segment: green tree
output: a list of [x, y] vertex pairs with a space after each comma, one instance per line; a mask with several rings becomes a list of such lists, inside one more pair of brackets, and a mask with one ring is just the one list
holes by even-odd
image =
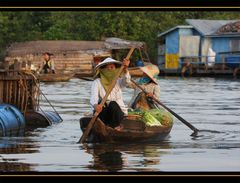
[[0, 13], [0, 50], [1, 58], [3, 58], [5, 50], [8, 46], [14, 42], [18, 42], [44, 39], [47, 40], [87, 40], [98, 41], [108, 37], [117, 37], [130, 40], [147, 42], [146, 43], [148, 47], [148, 52], [152, 61], [156, 60], [157, 50], [157, 35], [161, 32], [165, 31], [177, 25], [186, 25], [185, 19], [204, 19], [229, 20], [234, 19], [239, 20], [239, 13], [235, 11], [228, 12], [220, 11], [4, 11]]

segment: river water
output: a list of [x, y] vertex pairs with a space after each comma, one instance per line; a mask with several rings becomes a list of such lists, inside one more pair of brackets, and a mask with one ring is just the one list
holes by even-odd
[[[199, 129], [213, 130], [212, 131], [200, 132], [197, 137], [191, 137], [192, 131], [178, 119], [174, 118], [174, 125], [169, 137], [165, 140], [160, 142], [146, 143], [137, 143], [131, 142], [123, 144], [86, 144], [82, 145], [77, 143], [82, 134], [79, 125], [79, 119], [85, 112], [89, 112], [89, 102], [91, 81], [86, 81], [76, 78], [71, 79], [69, 82], [49, 83], [41, 83], [41, 89], [51, 103], [55, 108], [63, 119], [62, 123], [52, 125], [46, 128], [38, 128], [33, 130], [27, 131], [23, 137], [8, 137], [0, 138], [0, 172], [24, 172], [28, 171], [39, 172], [131, 172], [236, 172], [240, 172], [240, 79], [198, 78], [163, 77], [158, 80], [161, 87], [161, 101], [173, 111]], [[124, 98], [125, 102], [129, 101], [133, 91], [130, 89], [124, 89]], [[44, 100], [41, 103], [44, 110], [51, 110]]]

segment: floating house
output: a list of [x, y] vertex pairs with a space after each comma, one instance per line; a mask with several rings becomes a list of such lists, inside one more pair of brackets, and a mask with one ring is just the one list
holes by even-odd
[[15, 43], [14, 43], [7, 49], [6, 53], [5, 62], [8, 62], [10, 65], [17, 61], [24, 64], [31, 65], [27, 63], [31, 63], [32, 67], [38, 69], [44, 61], [42, 54], [48, 52], [52, 54], [52, 60], [54, 60], [54, 64], [55, 70], [59, 73], [76, 73], [84, 75], [92, 74], [94, 65], [102, 59], [111, 56], [115, 54], [116, 50], [123, 49], [128, 49], [132, 46], [141, 47], [145, 44], [142, 42], [138, 42], [125, 40], [117, 38], [107, 38], [103, 41], [76, 41], [58, 40], [54, 41], [44, 40]]
[[110, 50], [105, 49], [104, 42], [100, 41], [57, 41], [52, 41], [40, 40], [38, 41], [32, 41], [26, 42], [14, 43], [7, 49], [7, 53], [5, 59], [7, 61], [11, 64], [16, 60], [21, 63], [26, 62], [26, 63], [30, 62], [34, 67], [38, 69], [44, 63], [43, 56], [43, 52], [48, 52], [52, 54], [52, 60], [54, 60], [54, 66], [56, 71], [61, 73], [62, 72], [66, 73], [73, 72], [77, 72], [88, 73], [92, 72], [92, 64], [95, 55], [102, 56], [110, 56], [111, 54]]
[[187, 25], [179, 25], [159, 34], [157, 38], [158, 40], [158, 56], [157, 60], [160, 70], [164, 72], [161, 73], [173, 74], [177, 74], [185, 72], [189, 68], [194, 69], [195, 72], [200, 74], [219, 73], [221, 74], [232, 73], [234, 68], [239, 67], [240, 59], [240, 20], [212, 20], [190, 19], [186, 19]]

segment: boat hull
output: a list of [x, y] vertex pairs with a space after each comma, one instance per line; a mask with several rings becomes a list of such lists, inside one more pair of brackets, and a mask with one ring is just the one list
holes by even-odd
[[[138, 67], [129, 67], [128, 70], [131, 76], [135, 77], [139, 77], [143, 76], [143, 71]], [[94, 73], [75, 73], [74, 77], [80, 78], [80, 79], [84, 77], [93, 77], [94, 75]]]
[[[97, 119], [91, 132], [87, 140], [87, 142], [91, 143], [96, 142], [134, 142], [132, 141], [140, 142], [155, 141], [164, 140], [169, 134], [172, 128], [172, 124], [171, 126], [157, 126], [149, 127], [145, 125], [142, 121], [138, 120], [129, 119], [127, 116], [121, 123], [124, 127], [124, 129], [120, 131], [114, 129], [110, 127], [105, 125], [100, 119]], [[91, 117], [84, 117], [80, 119], [80, 126], [83, 132], [84, 132], [88, 124], [88, 123], [91, 119]]]
[[72, 78], [74, 74], [41, 74], [37, 76], [38, 79], [43, 82], [63, 82], [68, 81]]
[[128, 68], [130, 75], [136, 77], [142, 77], [143, 75], [143, 71], [138, 67], [132, 67]]

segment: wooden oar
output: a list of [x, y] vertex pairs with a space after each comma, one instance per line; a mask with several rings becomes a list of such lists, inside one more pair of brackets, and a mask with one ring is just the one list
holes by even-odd
[[[101, 105], [103, 106], [105, 103], [108, 97], [115, 85], [124, 68], [123, 64], [120, 68], [120, 69], [116, 75], [108, 89], [108, 90], [102, 100], [100, 104]], [[78, 143], [84, 143], [90, 131], [94, 125], [95, 122], [99, 114], [98, 112], [95, 112], [92, 118], [83, 134], [80, 139]], [[128, 54], [126, 58], [127, 59], [129, 59], [133, 52], [135, 48], [133, 46], [128, 53]]]
[[[166, 106], [155, 97], [153, 95], [152, 99], [153, 97], [153, 100], [163, 107], [176, 117], [178, 119], [182, 122], [192, 130], [194, 131], [192, 135], [191, 133], [191, 136], [196, 136], [196, 134], [200, 131], [192, 125], [180, 116]], [[132, 79], [131, 78], [132, 83], [133, 83], [146, 94], [148, 93], [139, 85]]]

